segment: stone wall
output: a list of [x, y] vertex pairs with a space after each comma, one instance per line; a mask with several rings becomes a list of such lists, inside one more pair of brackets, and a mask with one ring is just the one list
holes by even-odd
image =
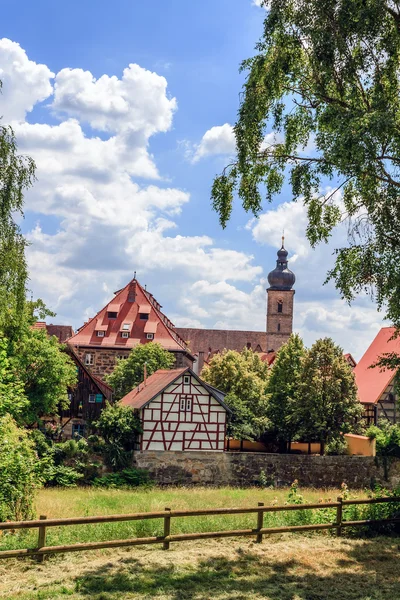
[[[82, 361], [93, 374], [101, 378], [108, 374], [112, 373], [115, 367], [117, 358], [128, 358], [131, 349], [119, 348], [115, 347], [109, 348], [83, 347], [74, 347], [74, 350]], [[186, 354], [187, 353], [178, 351], [172, 353], [176, 359], [173, 368], [188, 367], [192, 367], [192, 362]], [[86, 365], [86, 354], [93, 354], [93, 365]]]
[[368, 488], [377, 483], [392, 487], [400, 483], [400, 459], [393, 462], [389, 467], [388, 481], [386, 481], [384, 469], [375, 458], [363, 456], [313, 456], [234, 452], [230, 453], [196, 452], [142, 452], [135, 455], [136, 466], [147, 469], [154, 480], [161, 485], [171, 485], [250, 486], [257, 485], [262, 469], [269, 483], [276, 486], [289, 486], [296, 478], [301, 486], [310, 486], [318, 488], [339, 487], [343, 481], [352, 489]]

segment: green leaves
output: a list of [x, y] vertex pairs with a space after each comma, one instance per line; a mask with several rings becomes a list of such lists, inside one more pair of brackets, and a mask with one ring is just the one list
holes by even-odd
[[175, 359], [173, 355], [162, 347], [159, 343], [153, 342], [145, 344], [141, 344], [137, 346], [132, 350], [127, 359], [118, 361], [116, 366], [112, 374], [105, 378], [114, 391], [115, 397], [117, 400], [122, 398], [140, 383], [144, 380], [144, 368], [146, 364], [147, 375], [149, 376], [159, 369], [169, 369], [173, 366]]
[[224, 401], [232, 411], [232, 415], [228, 418], [227, 435], [236, 439], [256, 439], [265, 432], [267, 425], [266, 411], [267, 401], [266, 388], [268, 377], [268, 365], [260, 359], [257, 353], [245, 348], [241, 353], [234, 351], [226, 351], [213, 357], [208, 366], [203, 369], [201, 375], [204, 380], [227, 394]]
[[[285, 178], [290, 182], [293, 199], [301, 199], [308, 207], [308, 239], [312, 245], [329, 239], [334, 228], [345, 219], [349, 227], [348, 247], [338, 248], [336, 265], [328, 275], [348, 301], [361, 292], [371, 294], [396, 326], [400, 327], [400, 65], [400, 13], [398, 7], [385, 0], [347, 0], [271, 0], [265, 18], [263, 35], [256, 47], [258, 54], [242, 63], [242, 70], [247, 72], [236, 125], [237, 160], [214, 180], [211, 197], [223, 228], [230, 217], [234, 198], [238, 195], [245, 210], [258, 216], [265, 201], [270, 202], [281, 190]], [[339, 203], [333, 192], [327, 195], [322, 193], [330, 179], [342, 193], [344, 200]], [[272, 131], [280, 142], [266, 145], [265, 134]]]
[[103, 451], [107, 464], [116, 470], [129, 466], [137, 437], [137, 434], [142, 432], [140, 420], [136, 412], [129, 407], [117, 405], [108, 405], [102, 412], [97, 422], [93, 424], [106, 443]]

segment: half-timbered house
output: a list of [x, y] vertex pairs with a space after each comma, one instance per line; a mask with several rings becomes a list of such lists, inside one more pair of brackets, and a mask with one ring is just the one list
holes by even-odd
[[398, 422], [397, 405], [398, 400], [395, 389], [395, 381], [396, 371], [388, 369], [382, 369], [373, 366], [382, 355], [391, 353], [400, 354], [400, 338], [393, 338], [395, 331], [395, 327], [385, 327], [380, 330], [371, 344], [354, 369], [359, 399], [364, 408], [364, 418], [367, 425], [377, 423], [378, 419], [382, 418], [394, 423]]
[[201, 380], [190, 368], [167, 370], [158, 370], [145, 381], [129, 393], [121, 400], [122, 404], [138, 411], [141, 419], [143, 431], [139, 438], [140, 451], [223, 451], [226, 431], [226, 422], [229, 409], [224, 403], [225, 394]]

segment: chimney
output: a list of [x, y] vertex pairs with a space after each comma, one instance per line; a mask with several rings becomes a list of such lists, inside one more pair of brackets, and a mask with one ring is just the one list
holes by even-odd
[[204, 365], [204, 351], [199, 351], [198, 356], [198, 375], [200, 375], [203, 367]]

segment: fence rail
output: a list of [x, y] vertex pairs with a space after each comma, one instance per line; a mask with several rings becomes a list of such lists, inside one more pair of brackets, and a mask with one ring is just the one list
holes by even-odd
[[[387, 519], [348, 521], [343, 520], [343, 510], [345, 506], [389, 503], [400, 504], [400, 497], [387, 497], [367, 499], [344, 500], [339, 496], [336, 502], [271, 506], [266, 506], [260, 502], [257, 507], [204, 509], [196, 510], [172, 510], [167, 507], [164, 511], [103, 516], [82, 517], [59, 519], [48, 519], [44, 514], [37, 520], [9, 522], [0, 523], [0, 531], [38, 528], [38, 543], [37, 548], [0, 551], [0, 558], [14, 558], [32, 556], [37, 556], [39, 560], [44, 560], [44, 555], [78, 551], [132, 546], [152, 544], [162, 544], [164, 549], [168, 549], [171, 542], [243, 536], [255, 536], [256, 542], [261, 543], [264, 535], [291, 532], [313, 531], [334, 529], [339, 537], [343, 528], [386, 523], [400, 523], [400, 517]], [[46, 546], [46, 530], [50, 527], [60, 527], [84, 524], [110, 523], [143, 520], [164, 519], [164, 535], [158, 536], [96, 542], [79, 543], [71, 545]], [[172, 518], [195, 516], [209, 516], [245, 514], [255, 513], [257, 517], [256, 527], [252, 529], [247, 529], [179, 534], [171, 534], [171, 522]], [[291, 511], [300, 511], [324, 508], [336, 508], [336, 521], [332, 523], [271, 527], [267, 528], [263, 527], [264, 513]]]

